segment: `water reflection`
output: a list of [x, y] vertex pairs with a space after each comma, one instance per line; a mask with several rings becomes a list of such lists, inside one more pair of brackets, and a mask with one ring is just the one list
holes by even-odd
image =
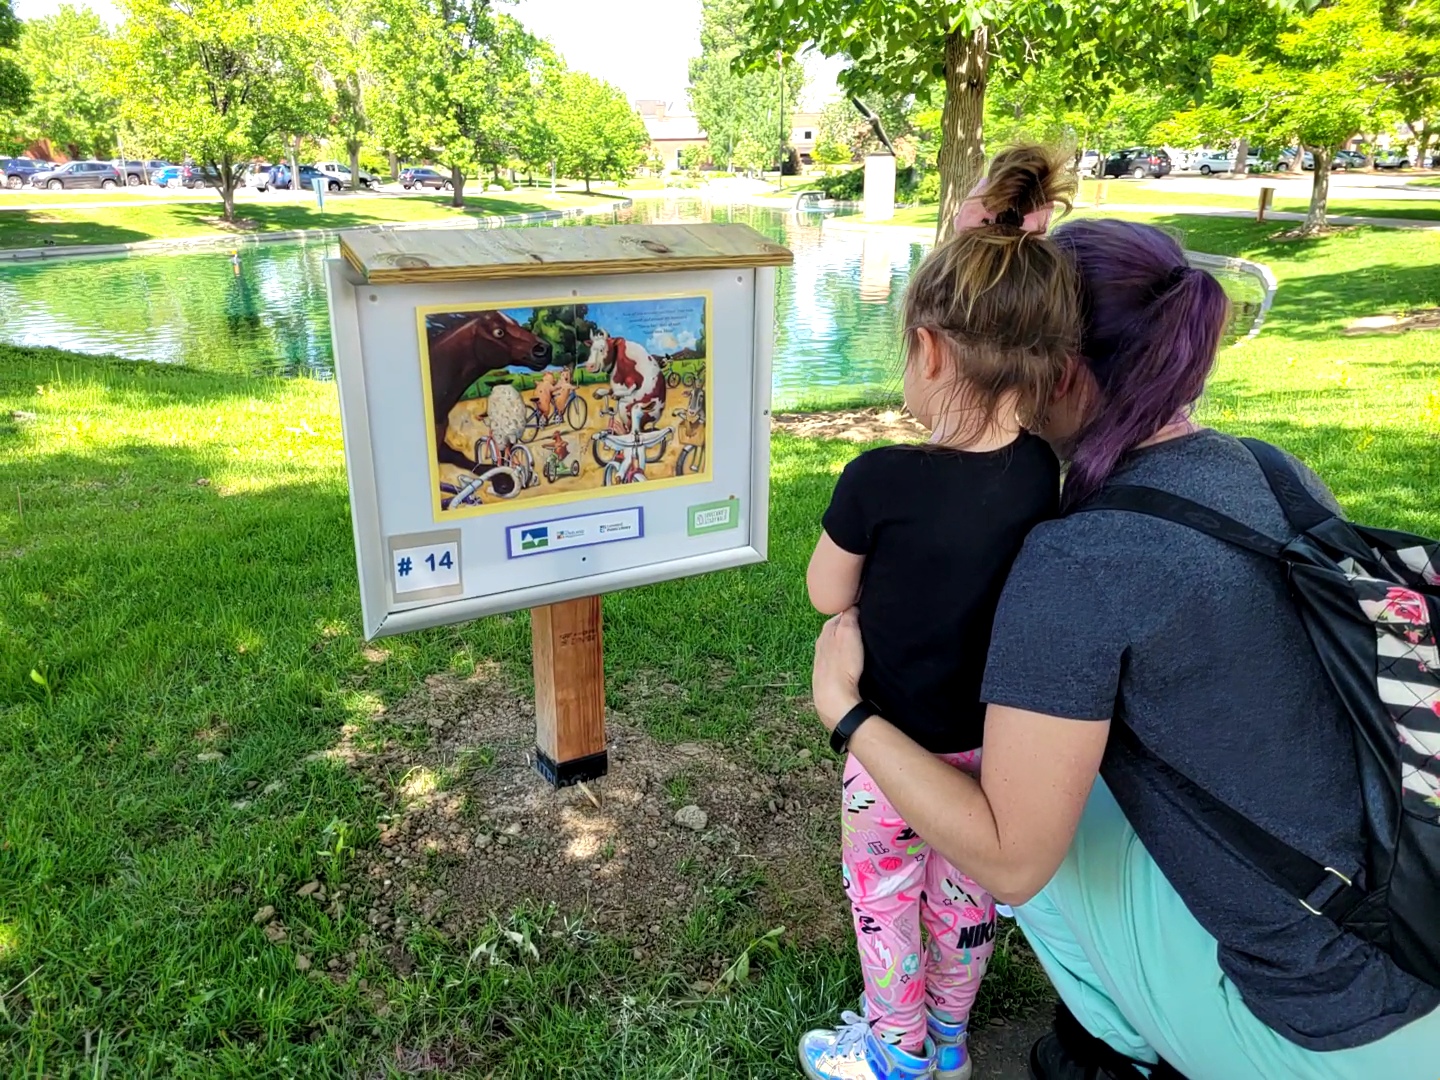
[[[246, 246], [236, 259], [231, 250], [0, 265], [0, 341], [183, 364], [214, 371], [329, 378], [330, 346], [322, 261], [336, 252], [333, 242], [311, 241]], [[777, 337], [773, 366], [776, 405], [781, 408], [875, 394], [896, 387], [899, 302], [907, 276], [921, 254], [920, 246], [881, 236], [822, 232], [820, 214], [785, 214], [741, 205], [712, 204], [693, 197], [645, 200], [612, 220], [678, 223], [712, 220], [745, 222], [796, 251], [796, 265], [778, 274]]]

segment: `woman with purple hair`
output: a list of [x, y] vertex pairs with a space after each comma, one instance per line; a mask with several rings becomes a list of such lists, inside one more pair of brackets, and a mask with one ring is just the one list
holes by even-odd
[[[1433, 1080], [1440, 1066], [1440, 991], [1401, 970], [1386, 953], [1307, 911], [1219, 839], [1155, 759], [1161, 759], [1256, 824], [1327, 866], [1357, 866], [1363, 853], [1362, 806], [1351, 728], [1310, 645], [1279, 570], [1267, 561], [1176, 524], [1122, 511], [1088, 510], [1039, 525], [1011, 569], [994, 625], [982, 696], [988, 704], [980, 778], [952, 769], [876, 715], [850, 734], [849, 747], [916, 833], [1014, 913], [1062, 999], [1055, 1029], [1031, 1049], [1031, 1075], [1044, 1080], [1182, 1076], [1197, 1080], [1264, 1078]], [[1079, 272], [1082, 307], [1080, 350], [1061, 382], [1041, 431], [1069, 463], [1065, 499], [1071, 507], [1113, 483], [1144, 485], [1186, 497], [1278, 538], [1293, 535], [1254, 457], [1241, 443], [1192, 420], [1228, 317], [1228, 300], [1213, 276], [1188, 266], [1180, 247], [1160, 229], [1099, 218], [1062, 225], [1052, 235]], [[853, 609], [828, 622], [816, 646], [813, 695], [820, 718], [831, 729], [857, 707], [864, 653]], [[1113, 719], [1139, 739], [1153, 758], [1110, 736]], [[1334, 508], [1332, 494], [1302, 465], [1299, 471], [1316, 496]]]

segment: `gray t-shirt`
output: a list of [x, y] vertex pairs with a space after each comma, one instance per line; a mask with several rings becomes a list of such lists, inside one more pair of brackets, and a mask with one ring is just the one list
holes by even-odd
[[[1350, 730], [1299, 620], [1278, 567], [1183, 526], [1122, 511], [1090, 511], [1042, 524], [1032, 532], [1008, 579], [996, 619], [983, 692], [985, 701], [1080, 721], [1122, 717], [1153, 752], [1217, 797], [1322, 865], [1356, 869], [1363, 851], [1359, 783]], [[1399, 970], [1385, 954], [1304, 909], [1205, 830], [1162, 777], [1112, 742], [1100, 770], [1141, 841], [1201, 925], [1220, 942], [1218, 961], [1259, 1020], [1299, 1046], [1320, 1051], [1350, 1048], [1376, 1040], [1440, 1006], [1440, 992]], [[1113, 480], [1165, 489], [1220, 511], [1278, 539], [1293, 535], [1251, 454], [1235, 439], [1208, 430], [1127, 455]], [[1321, 481], [1301, 468], [1318, 496], [1335, 505]]]

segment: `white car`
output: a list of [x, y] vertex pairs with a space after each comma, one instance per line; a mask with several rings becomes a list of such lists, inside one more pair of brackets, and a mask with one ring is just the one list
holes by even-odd
[[1204, 175], [1210, 175], [1214, 173], [1228, 173], [1233, 171], [1234, 161], [1234, 154], [1220, 151], [1198, 151], [1192, 156], [1189, 167], [1193, 171], [1197, 171]]
[[[344, 184], [348, 186], [350, 182], [350, 170], [348, 164], [337, 162], [318, 162], [315, 167], [322, 173], [339, 180]], [[371, 189], [377, 185], [376, 177], [362, 170], [358, 174], [359, 183], [362, 188]]]
[[1101, 162], [1101, 158], [1097, 150], [1085, 150], [1081, 156], [1077, 168], [1078, 173], [1082, 176], [1089, 176], [1093, 177], [1097, 175]]

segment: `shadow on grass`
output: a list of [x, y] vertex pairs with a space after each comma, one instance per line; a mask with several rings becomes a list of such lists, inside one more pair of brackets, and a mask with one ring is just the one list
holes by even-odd
[[[466, 196], [464, 209], [451, 207], [449, 196], [433, 197], [410, 196], [404, 199], [404, 204], [420, 204], [435, 208], [436, 213], [428, 216], [387, 213], [384, 204], [377, 205], [369, 196], [346, 201], [344, 195], [327, 196], [326, 208], [322, 213], [314, 205], [249, 201], [236, 205], [237, 218], [255, 222], [262, 231], [282, 231], [296, 229], [339, 229], [385, 223], [444, 222], [446, 215], [493, 216], [538, 212], [548, 209], [544, 203]], [[177, 203], [169, 208], [176, 219], [193, 229], [210, 227], [223, 230], [229, 228], [223, 221], [220, 204], [198, 203]]]
[[[88, 355], [45, 347], [12, 346], [0, 343], [0, 369], [27, 367], [36, 372], [36, 385], [52, 382], [88, 382], [123, 396], [127, 405], [139, 408], [156, 409], [174, 405], [206, 404], [220, 406], [248, 400], [264, 394], [273, 376], [212, 372], [180, 364], [157, 363], [100, 355]], [[15, 392], [0, 373], [0, 394]], [[19, 431], [12, 418], [10, 430]]]
[[1207, 404], [1213, 407], [1234, 406], [1240, 415], [1219, 425], [1232, 434], [1263, 439], [1287, 449], [1314, 470], [1334, 493], [1349, 516], [1365, 524], [1440, 537], [1440, 506], [1434, 495], [1440, 488], [1440, 429], [1430, 433], [1411, 427], [1347, 426], [1291, 420], [1246, 421], [1245, 407], [1293, 408], [1296, 395], [1242, 392], [1230, 396], [1222, 385]]
[[[51, 211], [43, 209], [0, 210], [0, 248], [14, 248], [56, 246], [80, 244], [122, 244], [140, 242], [151, 238], [150, 234], [125, 226], [59, 218]], [[123, 209], [123, 204], [117, 203], [117, 207]]]

